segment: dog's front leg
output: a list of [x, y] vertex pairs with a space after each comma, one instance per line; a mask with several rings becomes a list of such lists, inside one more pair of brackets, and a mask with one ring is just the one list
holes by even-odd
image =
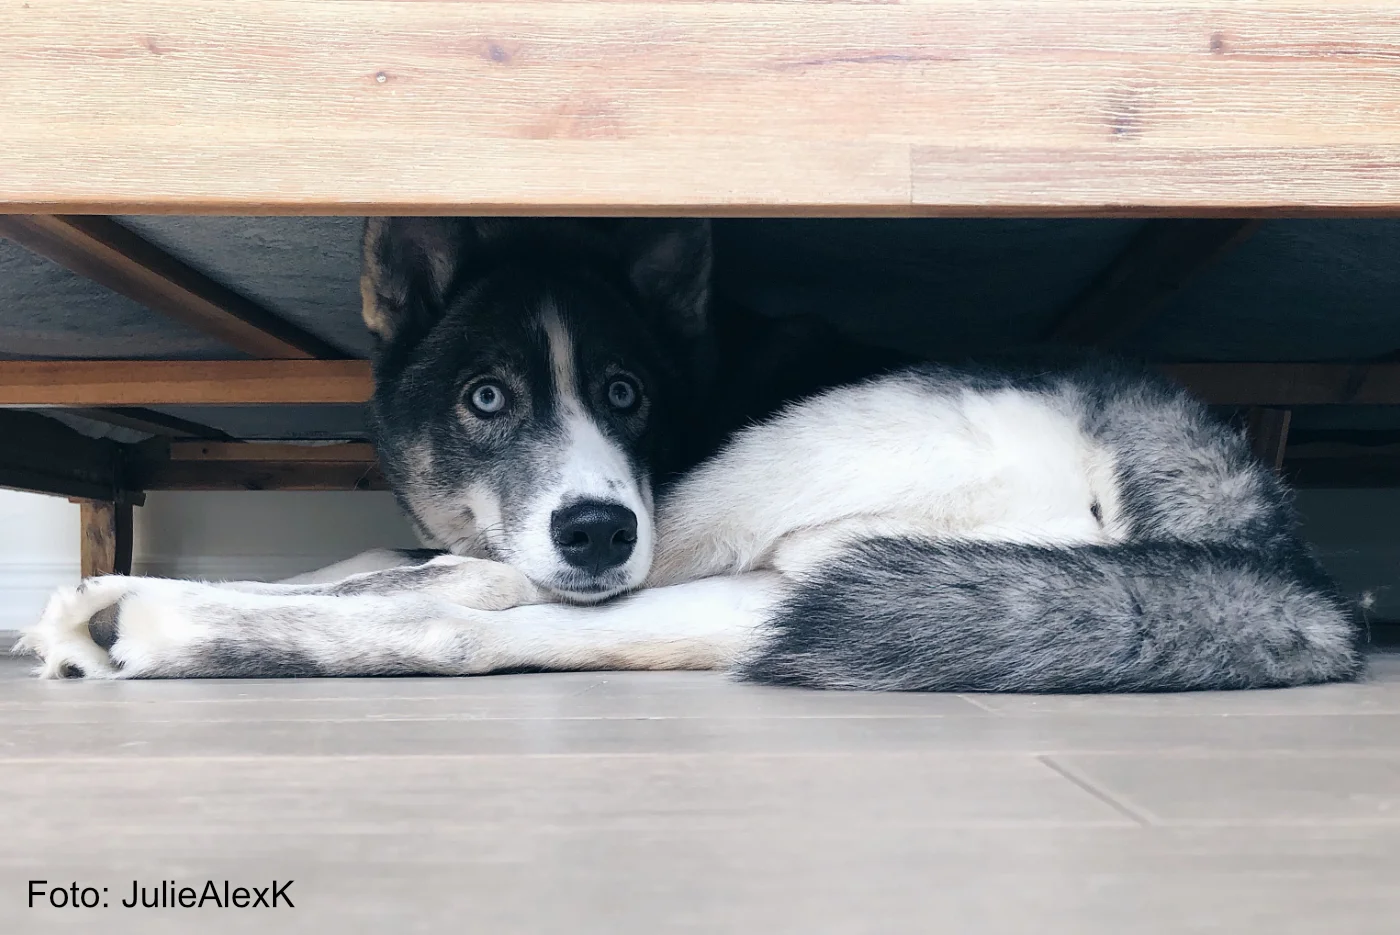
[[665, 587], [648, 588], [600, 605], [538, 604], [497, 613], [503, 650], [512, 660], [509, 665], [564, 670], [601, 669], [671, 670], [728, 668], [744, 662], [766, 640], [768, 620], [786, 593], [782, 577], [769, 571], [721, 576]]
[[24, 632], [16, 650], [34, 652], [42, 659], [41, 677], [131, 678], [383, 674], [438, 671], [481, 655], [454, 644], [472, 636], [472, 617], [491, 613], [461, 608], [439, 598], [411, 593], [343, 595], [251, 592], [197, 582], [134, 577], [110, 576], [86, 579], [79, 587], [62, 589], [51, 598], [37, 625]]
[[501, 610], [522, 605], [544, 602], [551, 599], [514, 566], [491, 560], [442, 554], [424, 562], [358, 573], [325, 583], [307, 583], [219, 582], [216, 587], [253, 594], [292, 596], [350, 596], [412, 594], [436, 597], [463, 607], [484, 610]]
[[782, 596], [777, 576], [756, 574], [713, 579], [642, 592], [604, 605], [584, 607], [556, 604], [527, 605], [501, 611], [472, 610], [425, 593], [329, 595], [254, 594], [190, 582], [114, 576], [94, 579], [55, 595], [37, 626], [26, 632], [19, 647], [42, 657], [41, 676], [105, 678], [331, 676], [428, 674], [471, 675], [518, 667], [554, 669], [657, 669], [725, 667], [739, 662], [758, 644], [771, 609]]

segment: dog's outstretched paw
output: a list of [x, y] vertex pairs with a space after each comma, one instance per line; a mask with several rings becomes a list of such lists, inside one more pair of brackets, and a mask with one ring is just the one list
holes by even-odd
[[122, 669], [111, 660], [108, 651], [116, 640], [116, 619], [120, 602], [129, 593], [133, 579], [122, 576], [103, 576], [86, 579], [77, 586], [59, 589], [49, 600], [37, 624], [23, 632], [13, 651], [18, 653], [29, 652], [39, 656], [41, 664], [36, 673], [42, 678], [119, 678]]
[[422, 567], [428, 576], [422, 591], [441, 597], [459, 606], [480, 610], [504, 610], [527, 604], [539, 603], [546, 600], [541, 591], [521, 572], [513, 566], [501, 562], [447, 554], [435, 557]]

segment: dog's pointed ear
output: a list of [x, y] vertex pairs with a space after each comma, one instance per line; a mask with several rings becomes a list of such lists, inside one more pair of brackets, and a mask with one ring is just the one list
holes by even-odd
[[711, 225], [707, 219], [632, 219], [621, 222], [616, 235], [628, 268], [628, 274], [635, 289], [645, 301], [665, 316], [665, 325], [683, 338], [696, 339], [705, 335], [709, 326], [708, 316], [713, 255]]
[[441, 217], [367, 218], [363, 239], [363, 262], [361, 279], [362, 315], [367, 328], [382, 342], [390, 341], [412, 331], [428, 329], [442, 316], [446, 297], [457, 274], [464, 252], [477, 235], [470, 219]]

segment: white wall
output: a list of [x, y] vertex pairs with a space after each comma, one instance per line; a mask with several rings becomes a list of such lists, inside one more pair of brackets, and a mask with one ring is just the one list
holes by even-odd
[[[135, 510], [135, 572], [146, 574], [209, 578], [276, 579], [314, 569], [374, 547], [414, 547], [419, 544], [388, 493], [353, 492], [268, 492], [180, 493], [149, 493], [146, 507]], [[1378, 618], [1400, 618], [1400, 491], [1312, 490], [1297, 494], [1306, 534], [1348, 592], [1374, 591]], [[35, 619], [51, 589], [78, 581], [78, 508], [62, 499], [0, 490], [0, 631], [15, 629]]]
[[372, 548], [416, 548], [420, 545], [390, 493], [346, 492], [148, 492], [146, 506], [135, 510], [134, 573], [163, 576], [259, 580], [275, 580], [331, 564]]
[[11, 631], [33, 622], [41, 611], [50, 592], [59, 586], [76, 583], [79, 578], [79, 507], [63, 499], [0, 489], [0, 631]]
[[[155, 492], [147, 495], [147, 506], [134, 510], [134, 571], [141, 574], [232, 579], [273, 580], [312, 570], [372, 548], [414, 548], [420, 545], [388, 492], [237, 492], [199, 493]], [[36, 620], [50, 591], [60, 586], [75, 584], [79, 578], [79, 508], [65, 499], [0, 489], [0, 631], [13, 631]]]

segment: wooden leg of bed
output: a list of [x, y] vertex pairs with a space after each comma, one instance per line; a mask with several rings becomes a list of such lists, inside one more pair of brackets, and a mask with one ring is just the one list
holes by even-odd
[[132, 561], [133, 509], [130, 504], [118, 504], [107, 501], [79, 500], [81, 511], [81, 572], [84, 577], [108, 574], [130, 574]]

